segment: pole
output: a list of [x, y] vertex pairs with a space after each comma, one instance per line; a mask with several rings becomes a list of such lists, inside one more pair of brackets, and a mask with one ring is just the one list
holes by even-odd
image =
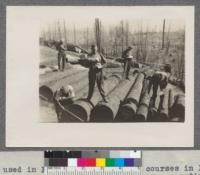
[[162, 39], [162, 49], [164, 49], [165, 45], [165, 18], [163, 22], [163, 26]]

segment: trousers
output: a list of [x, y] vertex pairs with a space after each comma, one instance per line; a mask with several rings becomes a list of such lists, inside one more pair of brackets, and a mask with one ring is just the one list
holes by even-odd
[[105, 98], [104, 83], [103, 70], [101, 69], [97, 69], [99, 70], [89, 70], [88, 79], [89, 77], [89, 84], [88, 99], [90, 100], [92, 98], [94, 91], [95, 85], [95, 81], [97, 84], [97, 86], [99, 90], [100, 94], [104, 100]]
[[129, 78], [129, 74], [131, 66], [131, 60], [127, 59], [124, 61], [124, 74], [126, 78]]
[[59, 52], [58, 55], [58, 69], [60, 70], [64, 70], [65, 66], [65, 61], [66, 57], [65, 53]]

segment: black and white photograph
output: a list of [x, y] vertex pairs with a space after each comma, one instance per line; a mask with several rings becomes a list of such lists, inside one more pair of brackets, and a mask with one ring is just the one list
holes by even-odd
[[194, 142], [194, 6], [188, 6], [14, 6], [7, 6], [6, 39], [6, 144], [9, 148], [13, 146], [38, 147], [73, 147], [77, 145], [85, 147], [140, 147], [192, 147]]
[[163, 18], [137, 19], [132, 16], [127, 16], [115, 19], [109, 17], [93, 16], [86, 20], [79, 16], [68, 16], [68, 13], [63, 13], [63, 16], [57, 19], [49, 17], [49, 19], [41, 24], [41, 28], [39, 41], [40, 47], [39, 84], [40, 110], [41, 122], [185, 122], [185, 21], [179, 17], [169, 18]]

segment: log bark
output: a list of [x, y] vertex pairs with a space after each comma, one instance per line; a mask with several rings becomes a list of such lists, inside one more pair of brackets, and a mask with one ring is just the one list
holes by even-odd
[[46, 85], [41, 86], [39, 89], [40, 96], [47, 99], [48, 101], [52, 102], [53, 98], [54, 92], [63, 86], [69, 85], [69, 84], [73, 86], [75, 93], [77, 92], [83, 87], [87, 85], [87, 81], [85, 81], [88, 73], [88, 70], [83, 70], [85, 71], [81, 71], [75, 74], [70, 75], [72, 76], [68, 76], [65, 78], [59, 79], [49, 83]]
[[147, 121], [147, 120], [149, 109], [150, 100], [152, 95], [152, 87], [149, 91], [148, 87], [145, 91], [144, 95], [143, 95], [138, 108], [137, 111], [136, 115], [134, 116], [135, 120], [135, 121], [144, 122], [142, 121]]
[[151, 122], [157, 122], [158, 120], [158, 111], [160, 102], [160, 98], [159, 94], [156, 98], [155, 102], [155, 106], [151, 106], [151, 105], [150, 103], [149, 110], [149, 114], [147, 120]]
[[168, 109], [169, 103], [168, 105], [169, 99], [169, 90], [166, 90], [164, 94], [159, 98], [161, 98], [159, 108], [158, 121], [168, 121], [169, 117], [168, 116]]
[[[70, 111], [74, 113], [75, 115], [79, 117], [85, 121], [89, 121], [91, 120], [90, 117], [91, 112], [96, 104], [101, 100], [101, 96], [97, 88], [95, 88], [95, 90], [90, 102], [86, 100], [82, 99], [76, 101], [69, 107]], [[106, 79], [104, 83], [106, 94], [107, 94], [116, 87], [119, 83], [121, 79], [121, 77], [117, 75], [112, 75]]]
[[134, 83], [138, 74], [136, 73], [135, 75], [131, 76], [130, 75], [130, 80], [125, 80], [121, 81], [119, 85], [111, 92], [108, 95], [108, 103], [106, 103], [102, 101], [97, 104], [94, 109], [92, 113], [92, 121], [99, 122], [112, 122], [116, 117], [120, 104], [124, 99], [132, 86], [133, 86]]
[[137, 110], [139, 104], [140, 98], [140, 97], [142, 90], [144, 78], [144, 74], [143, 73], [139, 73], [141, 74], [138, 74], [137, 78], [133, 86], [128, 95], [124, 101], [122, 106], [120, 107], [119, 112], [118, 119], [121, 121], [132, 121], [134, 120], [134, 116]]
[[173, 105], [175, 100], [174, 99], [174, 93], [172, 89], [169, 89], [169, 100], [168, 105], [169, 111], [171, 109]]

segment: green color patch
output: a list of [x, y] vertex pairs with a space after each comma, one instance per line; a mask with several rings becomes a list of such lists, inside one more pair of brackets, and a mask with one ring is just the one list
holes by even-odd
[[106, 161], [106, 167], [114, 167], [115, 165], [115, 159], [109, 158], [107, 158]]

